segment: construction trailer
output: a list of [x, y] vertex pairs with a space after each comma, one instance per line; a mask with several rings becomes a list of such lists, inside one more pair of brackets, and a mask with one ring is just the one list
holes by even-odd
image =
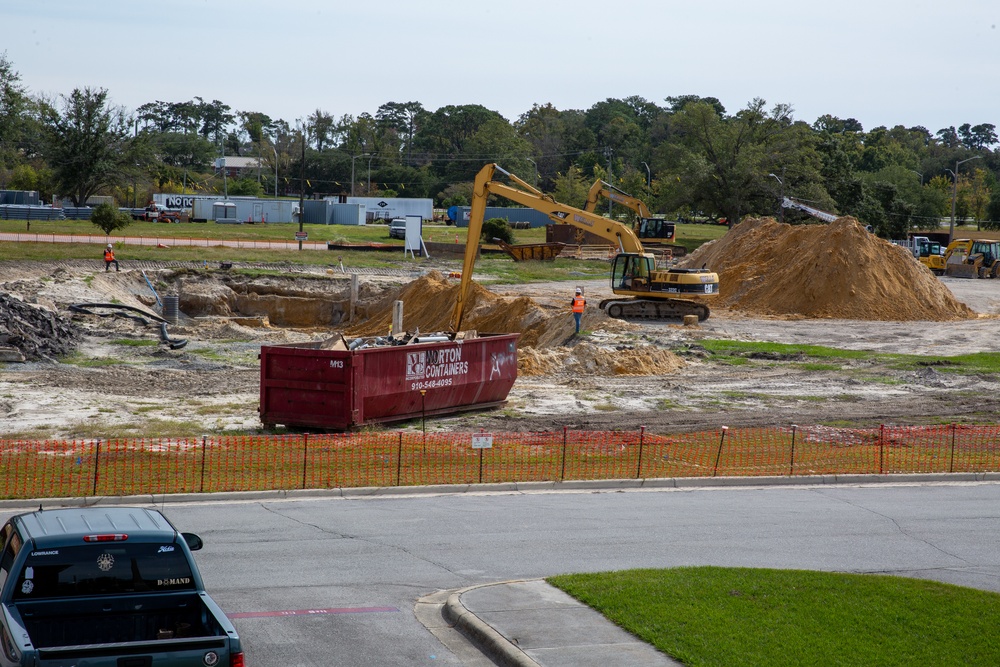
[[335, 225], [350, 225], [357, 226], [366, 224], [366, 212], [362, 204], [354, 204], [341, 203], [328, 199], [322, 200], [305, 200], [302, 222], [312, 224]]
[[423, 221], [433, 221], [433, 200], [429, 198], [375, 197], [358, 197], [341, 195], [337, 196], [325, 197], [324, 199], [339, 203], [358, 204], [364, 206], [366, 222], [387, 221], [396, 218], [404, 218], [411, 215], [419, 215]]
[[[216, 197], [209, 199], [198, 198], [193, 201], [191, 221], [212, 221], [234, 223], [290, 223], [298, 221], [298, 201], [291, 200], [248, 198], [225, 198]], [[224, 210], [225, 216], [219, 216]]]

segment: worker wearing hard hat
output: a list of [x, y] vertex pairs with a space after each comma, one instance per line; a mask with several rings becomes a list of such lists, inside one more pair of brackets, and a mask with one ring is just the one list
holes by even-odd
[[104, 253], [105, 268], [105, 272], [108, 272], [111, 264], [113, 263], [116, 267], [116, 271], [120, 271], [119, 262], [115, 258], [113, 246], [110, 242], [106, 247]]
[[585, 309], [586, 301], [584, 297], [582, 288], [576, 288], [574, 297], [571, 303], [575, 321], [576, 333], [578, 334], [580, 330], [582, 315]]

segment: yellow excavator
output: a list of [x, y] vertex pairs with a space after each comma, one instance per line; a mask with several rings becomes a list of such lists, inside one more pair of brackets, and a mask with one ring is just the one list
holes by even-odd
[[[518, 177], [495, 164], [486, 164], [475, 177], [460, 289], [451, 320], [451, 330], [460, 331], [489, 196], [495, 195], [544, 213], [556, 224], [567, 224], [595, 234], [616, 246], [619, 250], [612, 260], [611, 289], [618, 298], [603, 300], [599, 306], [611, 317], [623, 319], [648, 319], [655, 320], [680, 318], [686, 315], [696, 315], [701, 322], [709, 317], [709, 307], [692, 297], [712, 297], [719, 293], [718, 274], [707, 269], [657, 269], [654, 255], [645, 251], [639, 239], [629, 226], [596, 214], [560, 203]], [[512, 185], [495, 179], [498, 173], [507, 177]]]
[[673, 257], [683, 257], [686, 253], [685, 246], [672, 243], [675, 237], [675, 222], [654, 216], [643, 201], [598, 178], [590, 188], [585, 206], [587, 212], [595, 212], [601, 196], [634, 211], [638, 217], [632, 228], [637, 237], [649, 246], [670, 251]]

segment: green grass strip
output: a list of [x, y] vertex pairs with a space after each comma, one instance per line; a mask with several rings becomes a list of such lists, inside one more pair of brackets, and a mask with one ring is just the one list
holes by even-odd
[[893, 354], [862, 350], [849, 350], [816, 345], [786, 344], [767, 342], [750, 342], [707, 339], [699, 342], [703, 347], [714, 354], [724, 357], [737, 356], [738, 358], [755, 354], [768, 355], [777, 355], [790, 358], [800, 357], [829, 360], [836, 359], [853, 359], [887, 364], [897, 369], [912, 370], [928, 367], [932, 367], [941, 372], [974, 373], [1000, 373], [1000, 352], [985, 352], [952, 356]]
[[592, 607], [628, 631], [689, 666], [768, 667], [815, 665], [865, 667], [929, 665], [1000, 665], [1000, 594], [923, 580], [877, 575], [859, 575], [790, 570], [705, 567], [552, 576], [547, 581]]

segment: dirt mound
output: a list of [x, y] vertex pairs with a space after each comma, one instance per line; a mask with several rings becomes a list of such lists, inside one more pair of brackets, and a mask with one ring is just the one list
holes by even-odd
[[533, 376], [554, 374], [563, 371], [586, 376], [639, 376], [668, 374], [682, 367], [684, 363], [679, 357], [664, 349], [646, 345], [622, 349], [612, 349], [584, 342], [569, 348], [558, 348], [543, 350], [532, 348], [519, 348], [518, 375]]
[[905, 250], [870, 234], [853, 217], [843, 217], [830, 224], [791, 226], [768, 218], [744, 220], [720, 239], [698, 249], [682, 265], [691, 267], [705, 265], [719, 274], [720, 294], [711, 304], [757, 315], [798, 315], [808, 317], [887, 321], [943, 321], [975, 317], [975, 312], [956, 300], [945, 286]]
[[[527, 297], [505, 299], [472, 282], [463, 318], [462, 328], [487, 333], [522, 333], [519, 347], [546, 347], [564, 342], [573, 334], [573, 323], [568, 314], [549, 311]], [[368, 319], [344, 331], [347, 336], [369, 336], [386, 334], [391, 329], [393, 305], [396, 300], [404, 301], [403, 320], [405, 330], [428, 332], [448, 330], [460, 286], [457, 281], [450, 281], [438, 271], [433, 271], [413, 281], [367, 310]]]

